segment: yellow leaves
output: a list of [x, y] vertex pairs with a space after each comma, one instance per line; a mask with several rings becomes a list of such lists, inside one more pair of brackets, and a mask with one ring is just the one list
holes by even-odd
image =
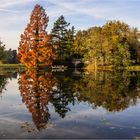
[[112, 41], [114, 44], [118, 43], [119, 39], [119, 36], [117, 35], [112, 35]]

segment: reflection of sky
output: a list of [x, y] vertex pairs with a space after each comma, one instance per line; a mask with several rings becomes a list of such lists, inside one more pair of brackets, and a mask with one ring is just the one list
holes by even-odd
[[0, 120], [2, 116], [3, 117], [6, 119], [9, 119], [6, 117], [11, 116], [16, 116], [16, 114], [20, 114], [21, 113], [26, 114], [27, 112], [25, 105], [22, 104], [22, 102], [20, 94], [18, 87], [18, 83], [17, 85], [18, 80], [16, 79], [8, 79], [8, 84], [6, 84], [6, 90], [3, 91], [2, 96], [0, 100]]
[[21, 127], [24, 122], [28, 122], [33, 125], [31, 118], [32, 117], [31, 113], [27, 111], [25, 104], [22, 104], [22, 98], [20, 95], [18, 84], [18, 79], [11, 79], [13, 80], [8, 80], [8, 84], [6, 86], [7, 90], [3, 93], [2, 98], [0, 101], [0, 133], [3, 132], [3, 137], [12, 138], [10, 137], [17, 138], [46, 138], [44, 137], [53, 138], [131, 138], [136, 136], [140, 136], [140, 120], [139, 122], [140, 114], [140, 106], [139, 102], [136, 106], [132, 106], [121, 112], [114, 113], [110, 113], [101, 107], [93, 110], [91, 105], [85, 102], [79, 102], [74, 105], [69, 105], [71, 111], [67, 112], [65, 119], [60, 118], [58, 114], [55, 111], [51, 102], [49, 105], [49, 112], [51, 116], [49, 123], [53, 126], [49, 128], [40, 132], [32, 133], [28, 133], [23, 129]]
[[7, 44], [7, 48], [10, 48], [17, 49], [20, 35], [24, 30], [26, 26], [26, 25], [29, 21], [30, 14], [35, 4], [41, 4], [46, 10], [47, 8], [47, 14], [48, 14], [50, 18], [48, 30], [49, 30], [49, 32], [52, 27], [53, 23], [59, 16], [63, 14], [66, 18], [67, 22], [68, 21], [78, 29], [84, 29], [97, 25], [102, 25], [108, 20], [114, 20], [118, 19], [123, 21], [126, 22], [132, 26], [136, 26], [136, 27], [140, 28], [140, 13], [140, 1], [138, 0], [85, 0], [1, 0], [0, 3], [0, 18], [2, 19], [0, 23], [0, 29], [1, 33], [0, 36], [5, 43]]

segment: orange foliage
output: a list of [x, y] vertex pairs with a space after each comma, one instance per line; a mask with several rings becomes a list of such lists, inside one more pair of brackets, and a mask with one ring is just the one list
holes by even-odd
[[51, 91], [53, 90], [53, 86], [56, 84], [56, 80], [53, 76], [52, 73], [45, 72], [43, 75], [39, 75], [36, 70], [29, 70], [22, 74], [21, 75], [19, 79], [19, 88], [22, 98], [22, 100], [25, 104], [29, 111], [30, 112], [32, 113], [32, 119], [36, 126], [39, 130], [44, 128], [46, 125], [50, 117], [49, 111], [47, 106], [49, 102], [51, 99]]
[[21, 62], [22, 63], [26, 65], [26, 67], [30, 68], [32, 67], [36, 67], [41, 63], [45, 64], [47, 66], [52, 65], [53, 61], [56, 57], [53, 48], [49, 43], [52, 37], [51, 36], [47, 34], [46, 30], [48, 23], [49, 20], [47, 15], [46, 14], [44, 8], [37, 4], [32, 12], [30, 19], [30, 23], [27, 26], [24, 32], [21, 36], [21, 39], [18, 50], [18, 57]]

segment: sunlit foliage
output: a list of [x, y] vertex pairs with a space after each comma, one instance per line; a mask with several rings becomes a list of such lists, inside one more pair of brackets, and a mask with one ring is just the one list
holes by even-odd
[[110, 21], [101, 27], [93, 27], [87, 30], [77, 32], [77, 33], [73, 47], [74, 51], [75, 49], [75, 54], [81, 54], [78, 56], [82, 56], [84, 59], [86, 63], [87, 60], [89, 64], [94, 64], [94, 67], [103, 66], [113, 66], [114, 68], [119, 67], [125, 67], [133, 64], [137, 62], [139, 62], [139, 50], [140, 46], [139, 37], [139, 33], [137, 29], [129, 27], [127, 24], [119, 21]]
[[89, 73], [89, 75], [85, 75], [82, 79], [80, 84], [78, 85], [81, 87], [79, 93], [81, 94], [78, 94], [79, 96], [78, 100], [88, 102], [91, 104], [93, 104], [94, 108], [98, 107], [102, 107], [111, 112], [115, 112], [122, 111], [129, 107], [129, 106], [134, 105], [136, 104], [138, 100], [136, 99], [140, 98], [140, 94], [138, 90], [137, 92], [137, 85], [139, 82], [137, 77], [137, 73], [133, 72], [125, 72], [127, 71], [121, 72], [117, 72], [113, 71], [115, 72], [103, 72], [93, 73]]
[[46, 65], [47, 66], [52, 65], [53, 61], [56, 57], [52, 47], [50, 44], [51, 36], [47, 34], [46, 29], [49, 19], [45, 12], [45, 10], [40, 5], [36, 5], [33, 10], [30, 18], [30, 22], [27, 26], [24, 32], [21, 36], [21, 39], [18, 50], [18, 56], [19, 60], [29, 68], [32, 67], [38, 67], [39, 64], [42, 63]]

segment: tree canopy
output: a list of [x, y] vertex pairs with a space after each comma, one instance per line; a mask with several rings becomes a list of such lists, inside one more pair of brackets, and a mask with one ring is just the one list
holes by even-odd
[[76, 35], [73, 47], [73, 51], [74, 50], [76, 54], [77, 52], [83, 57], [86, 62], [87, 60], [89, 64], [94, 64], [95, 67], [100, 66], [111, 66], [115, 67], [126, 66], [132, 65], [136, 60], [138, 56], [137, 54], [139, 46], [140, 48], [140, 43], [138, 39], [138, 32], [136, 29], [129, 27], [129, 25], [125, 23], [118, 21], [110, 21], [101, 27], [93, 27], [87, 30], [82, 31], [78, 31]]
[[54, 54], [53, 48], [49, 43], [51, 39], [51, 35], [48, 35], [46, 31], [46, 28], [48, 24], [49, 19], [45, 12], [45, 11], [42, 6], [38, 5], [36, 5], [33, 10], [30, 18], [30, 22], [27, 26], [24, 32], [21, 36], [21, 39], [18, 50], [18, 56], [19, 60], [29, 68], [32, 67], [38, 67], [41, 62], [47, 66], [52, 65], [53, 61], [56, 57], [55, 52]]
[[[49, 20], [49, 18], [45, 12], [45, 9], [41, 6], [37, 4], [34, 8], [31, 14], [30, 21], [25, 30], [21, 36], [21, 38], [18, 49], [18, 58], [21, 63], [25, 64], [25, 66], [29, 68], [33, 67], [37, 68], [41, 64], [48, 66], [51, 66], [54, 61], [56, 65], [62, 64], [68, 66], [72, 65], [73, 58], [81, 58], [85, 64], [93, 65], [94, 69], [100, 66], [110, 66], [114, 68], [121, 67], [125, 67], [136, 64], [140, 64], [140, 33], [138, 29], [130, 27], [129, 25], [123, 22], [116, 20], [112, 21], [108, 21], [107, 23], [102, 26], [97, 27], [97, 26], [92, 27], [86, 30], [79, 30], [75, 35], [75, 30], [74, 26], [70, 27], [70, 23], [66, 21], [65, 17], [62, 15], [55, 21], [52, 29], [50, 34], [47, 33], [46, 30]], [[17, 51], [9, 49], [8, 52], [5, 48], [5, 46], [1, 40], [0, 45], [0, 63], [17, 63], [16, 57]]]
[[6, 50], [5, 46], [6, 46], [1, 40], [0, 42], [0, 63], [7, 63], [14, 64], [18, 63], [17, 56], [17, 51], [15, 50], [11, 50], [13, 49]]
[[56, 21], [55, 23], [54, 21], [54, 25], [51, 31], [51, 33], [53, 37], [52, 42], [53, 46], [55, 46], [56, 54], [57, 52], [58, 58], [59, 60], [63, 61], [70, 58], [71, 57], [72, 47], [74, 40], [74, 35], [75, 31], [74, 27], [69, 28], [70, 23], [68, 23], [65, 19], [63, 15], [61, 15]]

